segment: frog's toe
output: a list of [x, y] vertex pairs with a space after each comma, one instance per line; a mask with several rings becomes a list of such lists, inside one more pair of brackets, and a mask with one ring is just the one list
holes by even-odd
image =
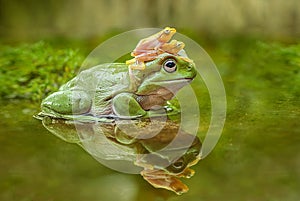
[[174, 192], [178, 195], [180, 195], [187, 192], [189, 189], [186, 185], [181, 182], [180, 180], [173, 177], [169, 177], [168, 175], [162, 176], [164, 175], [157, 175], [158, 178], [154, 178], [157, 176], [155, 175], [150, 175], [152, 176], [147, 175], [143, 175], [144, 179], [150, 183], [150, 184], [156, 188], [163, 188]]
[[182, 173], [178, 175], [178, 177], [189, 178], [191, 178], [195, 173], [195, 171], [189, 168], [186, 168]]
[[145, 69], [145, 65], [144, 62], [136, 62], [134, 63], [129, 65], [129, 68], [133, 70], [144, 70]]
[[173, 191], [177, 194], [180, 195], [187, 192], [189, 189], [188, 187], [179, 180], [178, 179], [174, 179], [172, 183], [171, 182], [170, 186], [171, 189], [169, 189]]
[[126, 61], [126, 65], [130, 65], [135, 63], [136, 61], [136, 59], [134, 58]]

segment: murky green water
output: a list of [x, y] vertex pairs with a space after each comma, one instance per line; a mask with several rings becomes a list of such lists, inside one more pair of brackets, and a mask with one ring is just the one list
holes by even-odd
[[[75, 144], [66, 143], [53, 135], [42, 126], [41, 122], [31, 117], [39, 111], [39, 105], [33, 105], [27, 102], [15, 101], [1, 101], [0, 141], [1, 145], [0, 162], [0, 200], [6, 201], [11, 200], [97, 200], [105, 201], [110, 200], [195, 200], [247, 200], [294, 201], [300, 198], [299, 188], [300, 184], [300, 130], [299, 69], [292, 69], [278, 60], [267, 62], [261, 58], [255, 59], [251, 52], [233, 52], [226, 53], [227, 48], [237, 48], [225, 46], [220, 47], [216, 61], [225, 83], [228, 102], [228, 114], [222, 137], [213, 152], [206, 158], [193, 167], [196, 171], [195, 177], [183, 180], [190, 188], [189, 192], [180, 196], [168, 191], [154, 188], [144, 181], [140, 175], [132, 175], [119, 173], [109, 169], [99, 163]], [[205, 101], [200, 103], [205, 107]]]

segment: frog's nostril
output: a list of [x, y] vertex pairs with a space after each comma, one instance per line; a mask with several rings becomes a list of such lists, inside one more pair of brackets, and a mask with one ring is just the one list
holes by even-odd
[[192, 67], [191, 65], [188, 65], [187, 68], [188, 71], [191, 71]]

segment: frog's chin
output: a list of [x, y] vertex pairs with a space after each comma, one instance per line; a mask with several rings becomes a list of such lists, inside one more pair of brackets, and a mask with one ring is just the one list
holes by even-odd
[[155, 81], [154, 83], [163, 87], [179, 87], [181, 88], [186, 85], [190, 83], [193, 79], [194, 78], [178, 78], [180, 79], [175, 79], [164, 81]]
[[154, 83], [162, 87], [156, 91], [155, 94], [157, 95], [161, 95], [163, 96], [171, 93], [171, 94], [175, 95], [179, 90], [190, 83], [193, 79], [194, 78], [183, 78], [179, 79], [169, 80], [166, 82], [162, 81], [158, 81]]

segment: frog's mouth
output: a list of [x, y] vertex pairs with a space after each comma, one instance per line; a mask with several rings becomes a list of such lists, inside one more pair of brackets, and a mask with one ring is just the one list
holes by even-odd
[[190, 78], [179, 78], [181, 79], [176, 79], [164, 81], [154, 81], [150, 84], [148, 85], [150, 89], [149, 91], [145, 92], [139, 92], [135, 94], [139, 97], [137, 97], [137, 100], [144, 110], [154, 109], [152, 108], [155, 107], [159, 107], [165, 104], [165, 102], [172, 99], [176, 94], [178, 90], [179, 90], [186, 85], [187, 85], [194, 79]]
[[154, 82], [156, 86], [157, 85], [161, 87], [152, 95], [166, 95], [170, 93], [174, 95], [182, 88], [187, 85], [191, 83], [193, 79], [194, 78], [179, 78], [181, 79], [176, 79], [165, 81], [158, 81]]

